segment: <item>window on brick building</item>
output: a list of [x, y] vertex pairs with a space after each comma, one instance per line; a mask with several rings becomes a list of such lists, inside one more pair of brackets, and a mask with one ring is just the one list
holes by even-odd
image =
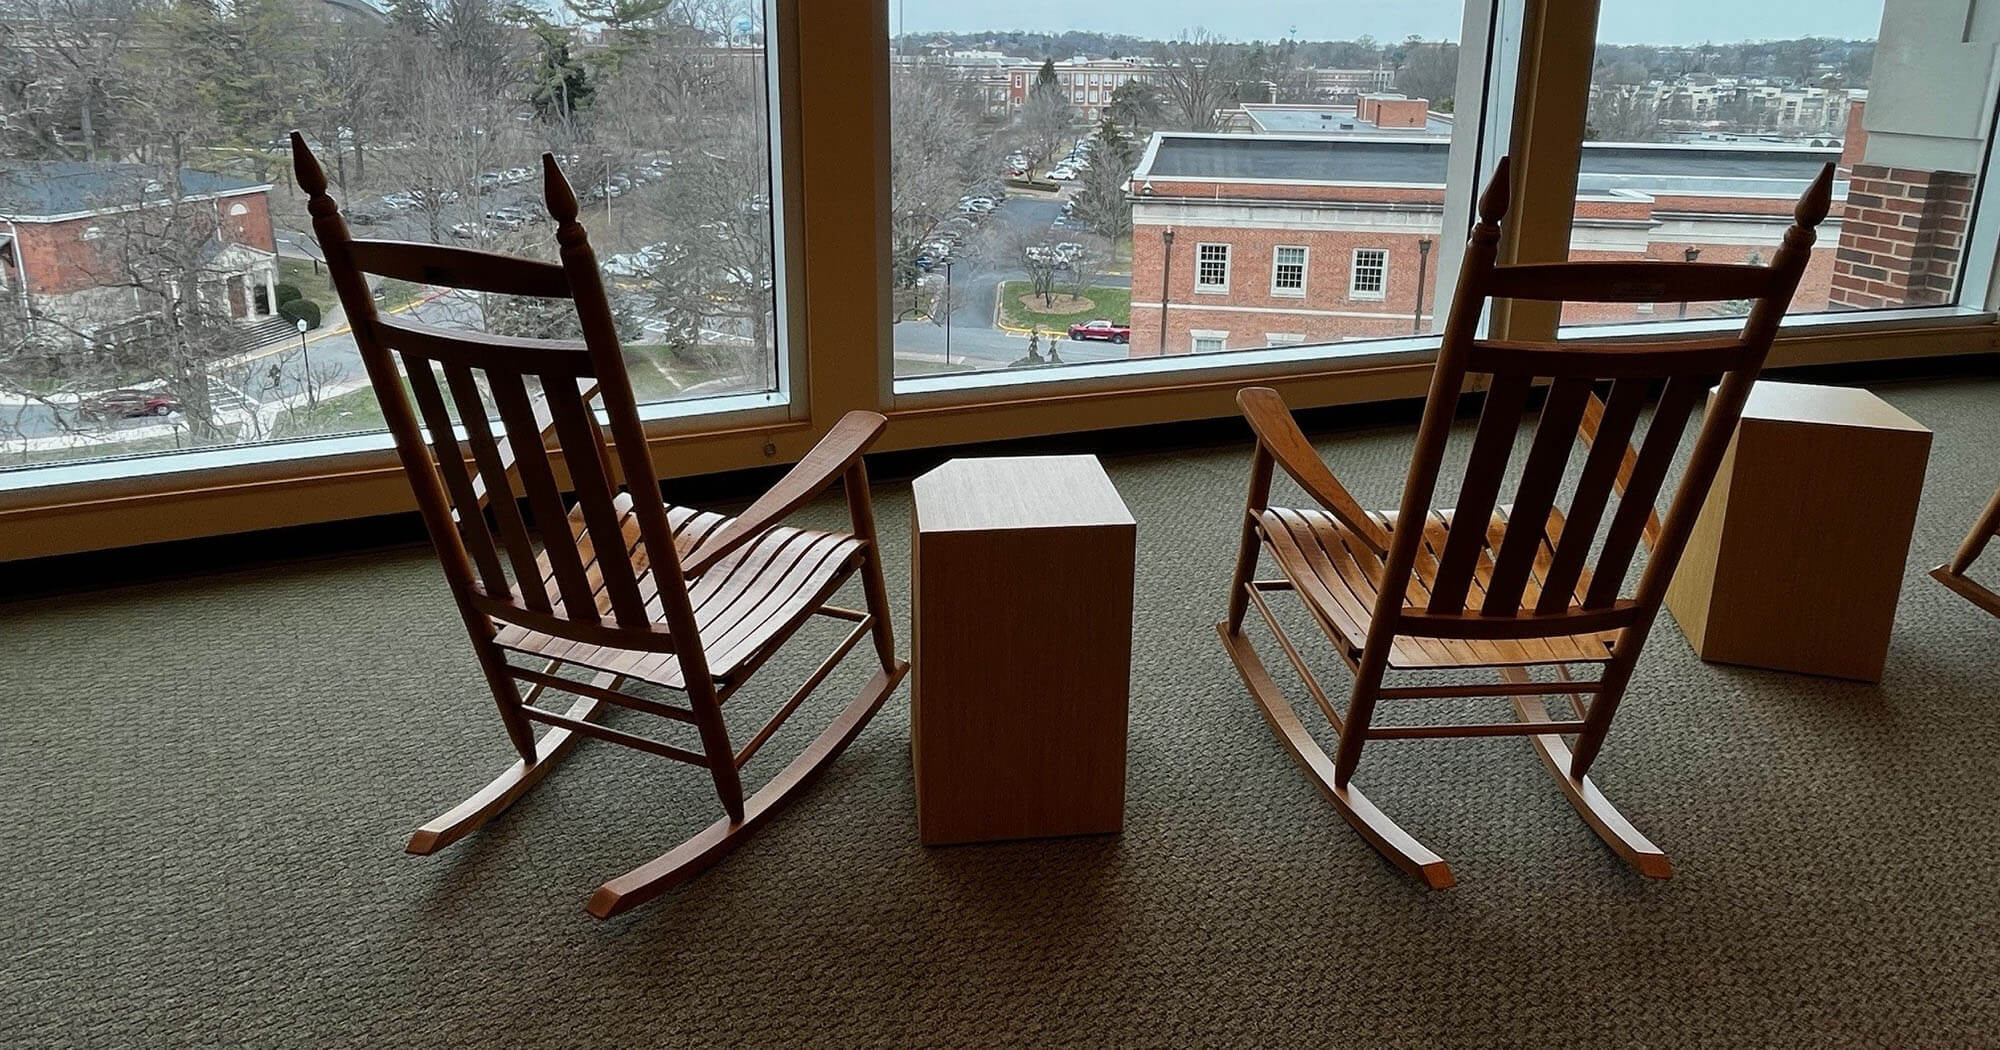
[[1272, 287], [1273, 294], [1283, 296], [1304, 296], [1308, 249], [1302, 246], [1278, 246], [1274, 249]]
[[1203, 243], [1198, 246], [1195, 285], [1196, 291], [1227, 293], [1229, 286], [1231, 249], [1229, 245], [1217, 243]]
[[1190, 333], [1191, 337], [1191, 350], [1195, 353], [1207, 353], [1220, 352], [1226, 349], [1228, 331], [1195, 330]]
[[1276, 333], [1266, 332], [1265, 337], [1266, 345], [1276, 347], [1302, 345], [1305, 341], [1304, 335], [1299, 333]]
[[1385, 297], [1387, 257], [1386, 250], [1377, 248], [1361, 248], [1353, 251], [1349, 290], [1350, 297], [1358, 299], [1380, 299]]
[[[1766, 9], [1744, 5], [1673, 31], [1679, 20], [1659, 18], [1660, 5], [1639, 0], [1603, 0], [1570, 245], [1572, 258], [1768, 264], [1778, 251], [1792, 201], [1828, 163], [1836, 167], [1833, 204], [1790, 312], [1795, 315], [1958, 305], [1967, 291], [1983, 302], [1992, 251], [1976, 251], [1973, 217], [1990, 148], [1993, 112], [1985, 87], [1999, 71], [2000, 14], [1965, 5], [1966, 14], [1947, 19], [1914, 0], [1869, 0], [1813, 6], [1776, 31]], [[1743, 316], [1749, 302], [1569, 305], [1564, 324], [1691, 321]]]

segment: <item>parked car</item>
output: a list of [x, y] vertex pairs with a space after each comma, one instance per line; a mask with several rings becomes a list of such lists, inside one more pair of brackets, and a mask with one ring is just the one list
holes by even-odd
[[1120, 344], [1130, 343], [1130, 325], [1120, 325], [1101, 318], [1089, 322], [1071, 325], [1068, 330], [1070, 339], [1077, 341], [1105, 341]]
[[82, 400], [79, 407], [83, 415], [98, 418], [128, 418], [148, 416], [165, 416], [180, 410], [181, 406], [177, 398], [164, 392], [135, 389], [119, 389], [97, 393]]
[[1060, 166], [1045, 173], [1047, 179], [1060, 182], [1073, 180], [1076, 176], [1076, 169], [1068, 166]]

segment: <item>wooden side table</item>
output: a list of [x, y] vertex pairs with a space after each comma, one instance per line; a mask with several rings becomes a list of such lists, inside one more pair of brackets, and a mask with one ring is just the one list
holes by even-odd
[[1122, 826], [1136, 524], [1094, 456], [954, 459], [914, 481], [912, 750], [921, 840], [926, 845], [1120, 831]]
[[1930, 431], [1866, 390], [1760, 381], [1754, 389], [1666, 597], [1667, 606], [1703, 660], [1879, 682], [1885, 661], [1931, 442]]

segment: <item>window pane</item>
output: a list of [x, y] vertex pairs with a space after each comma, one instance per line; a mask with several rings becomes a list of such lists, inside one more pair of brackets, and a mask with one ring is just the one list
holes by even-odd
[[1303, 292], [1305, 284], [1306, 249], [1302, 247], [1281, 246], [1275, 249], [1273, 267], [1273, 291], [1280, 293], [1290, 292], [1297, 293]]
[[[285, 131], [300, 127], [315, 146], [356, 236], [410, 239], [555, 259], [540, 183], [540, 153], [555, 151], [585, 203], [584, 220], [609, 281], [635, 387], [644, 402], [773, 389], [779, 380], [767, 69], [761, 4], [668, 5], [642, 24], [604, 29], [615, 8], [587, 3], [560, 24], [536, 7], [481, 0], [397, 4], [388, 16], [365, 4], [88, 5], [21, 0], [9, 7], [9, 46], [0, 50], [3, 80], [35, 89], [0, 92], [0, 290], [0, 467], [379, 430], [383, 422], [291, 178]], [[573, 335], [575, 315], [567, 305], [455, 293], [381, 278], [372, 283], [378, 309], [437, 324], [532, 336]]]
[[[1204, 8], [1205, 30], [1187, 31], [1152, 4], [1113, 0], [1036, 23], [1041, 8], [980, 0], [904, 0], [891, 7], [891, 170], [890, 266], [896, 375], [901, 377], [1265, 348], [1267, 328], [1311, 344], [1402, 336], [1429, 329], [1442, 238], [1446, 185], [1452, 142], [1479, 133], [1453, 119], [1484, 78], [1460, 90], [1458, 43], [1465, 15], [1458, 5], [1223, 5]], [[1351, 273], [1356, 248], [1376, 250], [1364, 275]]]
[[[2000, 10], [1942, 19], [1933, 7], [1906, 0], [1857, 0], [1800, 7], [1717, 5], [1693, 19], [1680, 7], [1629, 0], [1604, 0], [1571, 245], [1572, 258], [1764, 263], [1774, 258], [1794, 200], [1825, 163], [1836, 164], [1835, 201], [1791, 309], [1812, 312], [1941, 305], [1956, 302], [1979, 173], [1987, 154], [1991, 115], [1986, 98], [2000, 32]], [[1562, 320], [1570, 324], [1741, 316], [1749, 303], [1567, 305]]]

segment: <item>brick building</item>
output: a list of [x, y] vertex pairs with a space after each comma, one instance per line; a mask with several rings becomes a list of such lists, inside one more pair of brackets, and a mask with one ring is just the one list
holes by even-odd
[[[173, 197], [150, 167], [129, 164], [0, 161], [0, 294], [11, 296], [26, 313], [55, 321], [114, 342], [127, 326], [150, 315], [131, 272], [158, 251]], [[277, 268], [268, 201], [269, 185], [193, 170], [180, 171], [180, 217], [173, 236], [198, 237], [203, 297], [245, 323], [275, 316]]]
[[[1134, 210], [1132, 353], [1139, 356], [1389, 337], [1431, 330], [1450, 136], [1423, 129], [1383, 127], [1360, 117], [1371, 109], [1335, 110], [1327, 123], [1358, 122], [1348, 133], [1155, 134], [1127, 188]], [[1585, 146], [1572, 238], [1575, 258], [1717, 261], [1768, 261], [1778, 246], [1797, 195], [1828, 161], [1843, 161], [1840, 148], [1767, 144], [1589, 144]], [[1836, 184], [1836, 205], [1793, 307], [1799, 312], [1821, 311], [1830, 307], [1836, 244], [1842, 244], [1842, 182]], [[1687, 306], [1664, 304], [1604, 304], [1565, 314], [1565, 322], [1604, 323], [1687, 316]], [[1728, 310], [1733, 304], [1694, 304], [1697, 317]]]
[[[1107, 59], [1055, 62], [1053, 66], [1059, 87], [1069, 99], [1073, 113], [1082, 121], [1094, 123], [1101, 119], [1117, 88], [1135, 81], [1149, 81], [1156, 74], [1151, 64], [1139, 59]], [[1039, 77], [1043, 65], [1037, 63], [1009, 67], [1006, 72], [1007, 103], [1010, 112], [1025, 104]]]

